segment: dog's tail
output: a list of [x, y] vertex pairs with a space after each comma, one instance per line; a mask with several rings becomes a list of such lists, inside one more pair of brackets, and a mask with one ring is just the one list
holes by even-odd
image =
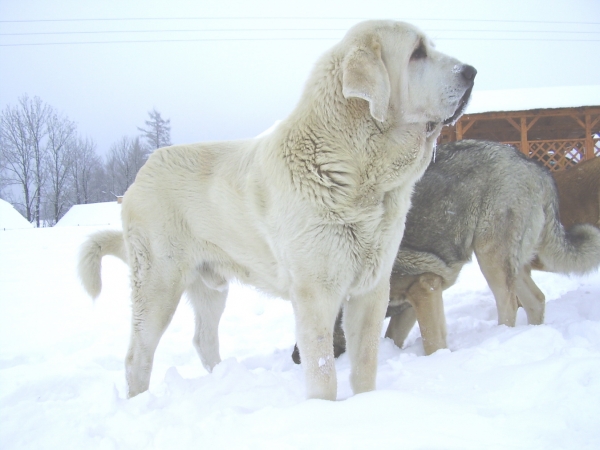
[[591, 224], [577, 224], [566, 230], [560, 222], [558, 216], [558, 201], [554, 200], [547, 208], [546, 221], [539, 250], [538, 257], [545, 270], [552, 272], [571, 274], [583, 274], [594, 270], [600, 266], [600, 230]]
[[86, 292], [94, 299], [100, 294], [102, 288], [101, 273], [101, 260], [104, 255], [113, 255], [128, 263], [122, 231], [110, 230], [93, 233], [82, 245], [80, 249], [78, 264], [78, 274]]

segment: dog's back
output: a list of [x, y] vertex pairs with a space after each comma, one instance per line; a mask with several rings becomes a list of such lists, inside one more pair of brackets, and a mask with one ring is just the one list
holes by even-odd
[[448, 266], [467, 262], [476, 248], [502, 247], [514, 249], [508, 257], [523, 262], [534, 247], [544, 225], [546, 215], [551, 214], [555, 208], [555, 193], [552, 180], [545, 170], [527, 159], [511, 147], [491, 142], [471, 141], [462, 141], [438, 147], [436, 158], [416, 187], [407, 221], [402, 248], [435, 254]]
[[[599, 234], [581, 225], [567, 234], [558, 221], [558, 204], [556, 188], [548, 171], [510, 146], [491, 142], [465, 140], [440, 146], [436, 158], [416, 187], [401, 247], [402, 251], [422, 252], [434, 255], [448, 267], [460, 267], [471, 258], [471, 254], [494, 254], [496, 259], [507, 266], [520, 268], [538, 254], [550, 271], [579, 274], [597, 266], [599, 257], [593, 254], [600, 244]], [[579, 246], [578, 242], [589, 242], [591, 247]], [[430, 271], [445, 277], [436, 269]]]

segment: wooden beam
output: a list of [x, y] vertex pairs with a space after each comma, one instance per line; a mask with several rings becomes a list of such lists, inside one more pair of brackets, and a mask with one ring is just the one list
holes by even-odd
[[520, 132], [522, 131], [521, 125], [514, 120], [510, 117], [506, 117], [506, 120], [514, 127]]
[[584, 160], [590, 159], [594, 157], [594, 142], [592, 134], [592, 119], [590, 114], [586, 114], [585, 117], [585, 141]]
[[520, 119], [521, 142], [521, 151], [524, 155], [529, 156], [529, 145], [527, 137], [527, 130], [528, 132], [527, 123], [527, 119], [524, 115]]
[[590, 128], [592, 129], [592, 133], [594, 128], [600, 121], [600, 112], [595, 118], [591, 118], [591, 113], [590, 116], [591, 120], [591, 124]]
[[[573, 118], [576, 122], [580, 124], [581, 127], [587, 130], [587, 124], [586, 120], [582, 121], [577, 115], [573, 114], [569, 114], [569, 117]], [[587, 115], [586, 116], [587, 118]]]
[[461, 124], [462, 131], [462, 135], [466, 134], [466, 133], [473, 125], [477, 120], [478, 119], [472, 119], [474, 120], [470, 120], [463, 124]]
[[527, 126], [527, 131], [529, 131], [534, 124], [540, 119], [540, 116], [537, 116], [532, 119], [532, 120]]

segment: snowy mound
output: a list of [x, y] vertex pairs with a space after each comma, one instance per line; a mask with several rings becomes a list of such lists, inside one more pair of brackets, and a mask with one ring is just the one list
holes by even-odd
[[94, 226], [98, 225], [117, 226], [121, 226], [121, 205], [116, 202], [103, 202], [105, 203], [86, 204], [73, 206], [57, 223], [55, 226]]
[[29, 223], [11, 204], [5, 201], [0, 199], [0, 230], [14, 229], [33, 228], [33, 224]]

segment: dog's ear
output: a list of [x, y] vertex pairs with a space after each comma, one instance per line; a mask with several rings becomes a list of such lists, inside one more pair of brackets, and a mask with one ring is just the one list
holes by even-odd
[[389, 76], [381, 55], [381, 47], [379, 42], [373, 41], [367, 45], [355, 47], [347, 53], [344, 59], [342, 68], [343, 74], [343, 88], [342, 92], [345, 98], [356, 97], [368, 101], [371, 115], [380, 122], [385, 121], [387, 114], [391, 92]]

